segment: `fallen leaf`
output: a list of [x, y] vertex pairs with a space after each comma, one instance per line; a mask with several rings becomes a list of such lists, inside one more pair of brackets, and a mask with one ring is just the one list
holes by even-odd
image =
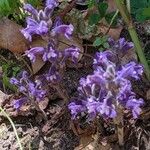
[[40, 101], [39, 102], [39, 106], [41, 110], [47, 109], [45, 108], [47, 107], [49, 102], [49, 98], [46, 97], [44, 100]]
[[114, 40], [118, 40], [120, 36], [120, 34], [123, 28], [122, 26], [119, 26], [115, 28], [110, 28], [110, 30], [109, 27], [108, 26], [101, 24], [100, 24], [98, 28], [98, 33], [102, 33], [105, 34], [108, 30], [109, 29], [109, 31], [107, 34], [108, 35], [114, 39]]
[[80, 149], [84, 150], [82, 149], [87, 150], [85, 149], [89, 148], [89, 150], [94, 150], [94, 148], [91, 143], [93, 143], [94, 139], [93, 140], [92, 136], [85, 136], [80, 138], [80, 142], [79, 146], [74, 149], [75, 150], [82, 150]]
[[5, 101], [5, 100], [10, 99], [8, 98], [12, 95], [8, 95], [4, 93], [0, 90], [0, 106], [2, 106]]
[[[33, 74], [35, 74], [44, 66], [45, 62], [43, 61], [41, 56], [37, 56], [36, 59], [36, 60], [33, 64], [31, 61], [32, 71], [33, 69]], [[37, 46], [42, 47], [42, 46], [45, 47], [47, 46], [47, 42], [41, 38], [39, 37], [40, 38], [35, 38], [31, 44], [31, 47], [39, 47]]]
[[131, 48], [133, 49], [129, 49], [128, 52], [127, 50], [124, 56], [120, 58], [120, 61], [122, 65], [124, 65], [128, 63], [132, 60], [133, 61], [137, 60], [137, 55], [134, 48]]
[[0, 20], [0, 48], [8, 49], [9, 50], [13, 52], [14, 53], [23, 53], [24, 51], [28, 49], [28, 42], [24, 37], [22, 33], [19, 31], [23, 28], [21, 26], [17, 24], [13, 21], [10, 20], [6, 18], [4, 18]]

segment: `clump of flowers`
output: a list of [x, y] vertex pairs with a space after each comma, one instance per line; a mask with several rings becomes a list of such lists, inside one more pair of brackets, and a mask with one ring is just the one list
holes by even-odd
[[[44, 10], [38, 10], [33, 7], [29, 4], [25, 4], [24, 9], [31, 15], [26, 18], [27, 27], [26, 28], [21, 30], [22, 34], [31, 42], [34, 35], [38, 35], [42, 38], [47, 41], [47, 46], [45, 47], [34, 47], [30, 49], [25, 52], [25, 55], [28, 56], [33, 63], [36, 61], [36, 56], [41, 54], [43, 61], [48, 61], [52, 64], [51, 65], [47, 73], [43, 75], [42, 76], [42, 80], [47, 81], [47, 83], [51, 83], [52, 85], [56, 85], [61, 79], [60, 71], [64, 66], [67, 59], [71, 59], [74, 64], [78, 62], [79, 53], [80, 49], [72, 45], [62, 51], [58, 51], [58, 42], [59, 44], [58, 37], [59, 35], [64, 36], [64, 38], [70, 39], [74, 28], [72, 24], [67, 25], [63, 23], [60, 17], [56, 17], [53, 22], [51, 18], [54, 10], [58, 5], [59, 4], [57, 0], [46, 0], [46, 4]], [[44, 99], [46, 92], [46, 91], [41, 89], [43, 83], [39, 81], [36, 83], [31, 82], [25, 72], [24, 71], [22, 78], [19, 80], [15, 79], [17, 78], [12, 78], [10, 82], [18, 87], [20, 93], [23, 93], [24, 97], [20, 98], [22, 99], [15, 100], [14, 105], [15, 108], [18, 109], [26, 102], [30, 100], [38, 101]], [[61, 88], [59, 88], [57, 86], [56, 90]], [[59, 91], [59, 93], [64, 93], [60, 91]]]
[[[79, 87], [78, 89], [79, 93], [79, 97], [77, 97], [74, 101], [70, 103], [68, 107], [70, 110], [72, 115], [72, 119], [77, 119], [78, 116], [87, 116], [88, 120], [90, 121], [94, 119], [98, 116], [101, 116], [105, 118], [115, 118], [118, 114], [118, 109], [123, 108], [131, 110], [134, 118], [137, 118], [141, 111], [141, 108], [140, 108], [143, 104], [143, 99], [137, 99], [135, 94], [132, 90], [131, 79], [135, 79], [138, 80], [142, 74], [143, 72], [143, 67], [133, 61], [130, 62], [122, 66], [117, 65], [116, 60], [116, 53], [113, 53], [113, 51], [107, 50], [103, 52], [97, 52], [94, 59], [93, 64], [93, 70], [94, 68], [93, 74], [89, 75], [85, 78], [81, 78]], [[132, 43], [129, 43], [124, 40], [125, 39], [121, 39], [115, 43], [114, 48], [116, 45], [116, 49], [119, 49], [123, 51], [130, 49], [133, 45]]]
[[33, 104], [34, 102], [44, 100], [44, 99], [46, 95], [46, 92], [43, 88], [42, 90], [42, 85], [41, 81], [37, 80], [36, 82], [32, 82], [29, 78], [28, 73], [25, 71], [24, 70], [20, 79], [17, 79], [13, 77], [11, 78], [10, 83], [14, 85], [18, 88], [19, 92], [23, 94], [23, 96], [22, 97], [18, 99], [13, 101], [14, 108], [18, 109], [24, 104], [28, 102]]
[[54, 10], [58, 5], [59, 4], [57, 0], [47, 0], [46, 3], [44, 10], [39, 10], [39, 11], [34, 8], [29, 4], [25, 4], [24, 8], [30, 15], [27, 19], [27, 27], [21, 31], [27, 40], [32, 41], [32, 36], [35, 35], [40, 35], [42, 38], [47, 40], [48, 45], [45, 47], [34, 47], [29, 50], [28, 50], [24, 53], [29, 57], [32, 62], [35, 62], [36, 58], [37, 55], [41, 55], [43, 60], [44, 61], [48, 61], [52, 64], [48, 72], [46, 79], [50, 82], [55, 82], [60, 79], [59, 75], [58, 70], [64, 66], [66, 59], [71, 58], [71, 60], [75, 63], [77, 63], [79, 55], [80, 49], [72, 45], [68, 48], [64, 49], [63, 51], [59, 51], [58, 48], [58, 42], [59, 44], [58, 38], [59, 34], [64, 36], [64, 38], [70, 39], [73, 32], [74, 28], [72, 24], [67, 25], [62, 22], [60, 18], [61, 17], [56, 17], [54, 21], [51, 18]]

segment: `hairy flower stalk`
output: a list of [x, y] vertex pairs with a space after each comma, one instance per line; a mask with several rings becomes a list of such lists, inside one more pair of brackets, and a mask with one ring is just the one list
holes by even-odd
[[124, 38], [120, 38], [117, 42], [110, 40], [110, 42], [114, 43], [112, 47], [113, 51], [109, 50], [102, 52], [97, 52], [94, 59], [93, 66], [94, 71], [93, 74], [86, 76], [88, 77], [80, 79], [80, 85], [78, 89], [79, 93], [79, 97], [77, 97], [74, 101], [70, 103], [68, 107], [70, 110], [72, 115], [72, 119], [75, 119], [79, 117], [86, 117], [88, 122], [94, 120], [97, 116], [101, 116], [106, 119], [108, 118], [112, 118], [117, 126], [118, 130], [118, 136], [120, 144], [123, 143], [123, 113], [124, 109], [128, 109], [132, 112], [133, 118], [137, 118], [141, 111], [140, 105], [141, 107], [143, 104], [143, 99], [136, 99], [136, 96], [132, 89], [130, 78], [131, 79], [139, 80], [143, 72], [143, 67], [133, 61], [123, 65], [123, 66], [118, 63], [118, 54], [125, 51], [129, 50], [133, 45], [133, 44], [124, 40]]

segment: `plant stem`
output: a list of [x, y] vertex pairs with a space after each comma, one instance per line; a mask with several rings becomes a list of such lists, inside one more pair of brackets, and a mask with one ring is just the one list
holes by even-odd
[[119, 10], [117, 9], [114, 15], [111, 20], [110, 25], [109, 23], [109, 27], [105, 34], [106, 35], [107, 35], [115, 19], [119, 12]]
[[20, 150], [23, 150], [23, 148], [20, 140], [15, 126], [12, 120], [9, 116], [4, 110], [1, 106], [0, 109], [1, 113], [5, 114], [4, 115], [9, 121], [12, 126], [13, 129], [18, 143]]
[[38, 104], [35, 100], [31, 99], [32, 104], [38, 112], [40, 112], [45, 122], [48, 120], [46, 113], [45, 114], [44, 110], [41, 109]]
[[117, 127], [117, 132], [119, 144], [121, 146], [125, 145], [124, 144], [124, 130], [123, 115], [123, 111], [121, 107], [120, 106], [117, 110], [117, 116], [118, 117], [114, 118], [114, 123]]
[[127, 8], [129, 13], [131, 13], [130, 0], [126, 0], [126, 2]]
[[125, 22], [128, 27], [128, 30], [132, 39], [132, 40], [134, 43], [136, 51], [141, 63], [144, 65], [146, 75], [149, 81], [150, 79], [150, 69], [146, 60], [146, 58], [144, 54], [144, 50], [143, 52], [142, 47], [139, 39], [135, 29], [132, 21], [131, 16], [128, 11], [126, 7], [126, 5], [125, 7], [121, 0], [115, 0], [115, 2]]

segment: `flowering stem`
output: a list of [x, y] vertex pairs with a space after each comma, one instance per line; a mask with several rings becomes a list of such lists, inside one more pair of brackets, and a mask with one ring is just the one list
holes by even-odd
[[121, 0], [115, 0], [117, 6], [124, 20], [128, 27], [128, 30], [132, 39], [132, 40], [134, 43], [137, 54], [142, 64], [143, 64], [145, 68], [145, 72], [148, 79], [149, 81], [150, 79], [150, 69], [147, 62], [146, 58], [142, 49], [142, 47], [139, 39], [134, 26], [132, 21], [131, 16], [128, 11], [126, 5], [125, 7]]
[[37, 103], [38, 102], [32, 101], [32, 103], [36, 110], [41, 113], [44, 120], [47, 121], [47, 116], [43, 110], [41, 109]]
[[117, 115], [115, 119], [114, 117], [114, 123], [117, 127], [117, 131], [119, 144], [121, 146], [125, 145], [124, 144], [124, 135], [123, 120], [123, 112], [121, 107], [117, 109]]

